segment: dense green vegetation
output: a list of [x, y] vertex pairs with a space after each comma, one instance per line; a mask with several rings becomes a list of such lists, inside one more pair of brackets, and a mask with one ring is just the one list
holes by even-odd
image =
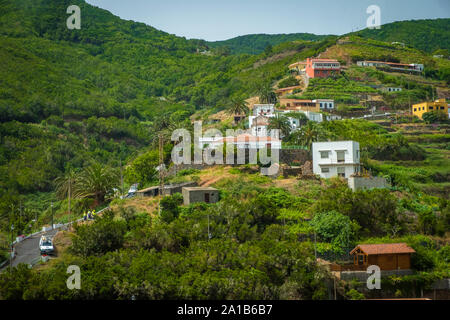
[[[276, 187], [277, 180], [245, 172], [246, 167], [233, 169], [234, 178], [217, 181], [222, 200], [218, 204], [182, 206], [180, 195], [163, 198], [159, 217], [151, 199], [147, 211], [134, 209], [132, 201], [117, 199], [117, 190], [137, 182], [143, 187], [156, 184], [159, 160], [158, 135], [165, 139], [163, 159], [168, 165], [171, 151], [170, 134], [176, 128], [192, 129], [191, 116], [209, 114], [226, 109], [229, 115], [249, 112], [245, 98], [258, 95], [263, 103], [276, 102], [273, 85], [288, 86], [296, 83], [286, 67], [291, 63], [338, 48], [345, 52], [342, 62], [370, 59], [425, 63], [428, 80], [440, 83], [448, 79], [449, 63], [414, 49], [352, 36], [349, 44], [335, 46], [337, 38], [301, 34], [273, 36], [257, 35], [228, 42], [233, 55], [220, 43], [211, 44], [201, 40], [189, 40], [171, 35], [140, 23], [122, 20], [81, 0], [0, 0], [0, 195], [0, 246], [7, 246], [6, 234], [11, 224], [15, 226], [14, 235], [36, 231], [55, 216], [56, 222], [67, 222], [69, 209], [75, 217], [87, 209], [106, 205], [112, 198], [117, 206], [92, 223], [77, 226], [71, 235], [71, 247], [46, 268], [34, 270], [22, 266], [0, 276], [0, 299], [128, 299], [134, 296], [139, 299], [328, 299], [327, 282], [331, 278], [314, 260], [314, 248], [322, 257], [340, 256], [356, 243], [376, 241], [406, 241], [418, 251], [414, 264], [415, 269], [429, 273], [430, 278], [448, 276], [448, 247], [433, 239], [445, 236], [449, 229], [448, 178], [448, 136], [444, 128], [440, 134], [409, 135], [367, 121], [351, 120], [315, 123], [302, 118], [303, 127], [291, 135], [288, 122], [282, 117], [272, 119], [269, 127], [283, 130], [286, 144], [310, 148], [312, 142], [333, 139], [360, 141], [365, 168], [386, 177], [393, 185], [391, 190], [377, 190], [352, 193], [343, 181], [298, 181], [288, 188]], [[326, 79], [313, 79], [302, 98], [330, 98], [347, 105], [345, 111], [354, 112], [364, 95], [379, 92], [369, 84], [398, 85], [408, 91], [382, 95], [390, 106], [401, 108], [434, 95], [433, 88], [409, 77], [351, 66], [344, 75]], [[80, 265], [83, 275], [82, 291], [68, 291], [65, 286], [67, 265]], [[69, 31], [65, 26], [67, 5], [78, 4], [83, 11], [82, 30]], [[199, 181], [202, 171], [184, 170], [170, 181]], [[426, 115], [427, 122], [445, 126], [445, 120]], [[351, 291], [345, 297], [360, 298], [359, 292]], [[315, 248], [312, 240], [314, 233], [319, 237]], [[7, 253], [0, 250], [0, 263]]]
[[450, 19], [434, 19], [432, 20], [419, 20], [403, 21], [386, 24], [381, 26], [381, 29], [366, 29], [356, 32], [355, 34], [363, 37], [388, 42], [401, 42], [408, 46], [412, 47], [431, 53], [439, 49], [450, 49], [450, 32], [448, 26], [450, 22]]
[[273, 35], [263, 34], [245, 35], [226, 40], [220, 41], [207, 42], [207, 45], [211, 48], [218, 48], [225, 47], [232, 54], [259, 54], [265, 52], [265, 51], [270, 53], [271, 48], [279, 44], [299, 40], [315, 41], [322, 40], [328, 36], [326, 35], [316, 35], [308, 33], [296, 33], [292, 34], [277, 34]]
[[[400, 196], [388, 190], [379, 190], [352, 192], [344, 181], [336, 179], [325, 182], [325, 187], [314, 181], [300, 181], [292, 192], [271, 186], [274, 182], [265, 177], [247, 173], [238, 169], [231, 178], [221, 180], [216, 185], [221, 191], [221, 201], [216, 204], [194, 204], [186, 207], [179, 204], [180, 194], [164, 198], [161, 216], [146, 212], [139, 212], [131, 206], [119, 206], [107, 212], [93, 223], [76, 227], [73, 234], [64, 233], [65, 237], [72, 237], [72, 245], [45, 269], [31, 271], [23, 265], [0, 275], [0, 299], [129, 299], [133, 296], [137, 299], [328, 299], [328, 289], [332, 282], [329, 273], [314, 261], [314, 247], [320, 257], [341, 257], [344, 250], [360, 242], [372, 243], [405, 241], [418, 251], [413, 258], [414, 269], [422, 272], [417, 279], [437, 279], [448, 276], [448, 247], [427, 236], [407, 236], [416, 232], [436, 236], [449, 228], [449, 201], [442, 201], [436, 206], [434, 197], [424, 195], [416, 197], [403, 192]], [[82, 289], [71, 291], [66, 288], [66, 270], [69, 265], [79, 265], [82, 271]], [[314, 246], [314, 233], [318, 235]], [[416, 283], [416, 290], [422, 286]]]

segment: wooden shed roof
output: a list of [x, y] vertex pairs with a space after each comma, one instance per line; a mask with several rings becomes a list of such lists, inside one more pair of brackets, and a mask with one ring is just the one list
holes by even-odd
[[368, 255], [394, 254], [409, 253], [413, 253], [416, 251], [410, 247], [405, 243], [396, 243], [392, 244], [363, 244], [359, 245], [349, 253], [354, 254], [358, 248], [362, 251]]

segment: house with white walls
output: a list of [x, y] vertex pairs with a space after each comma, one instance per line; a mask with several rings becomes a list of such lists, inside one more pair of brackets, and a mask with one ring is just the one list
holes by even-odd
[[252, 135], [257, 136], [265, 136], [270, 135], [270, 130], [268, 130], [269, 122], [269, 117], [260, 115], [262, 116], [253, 117], [252, 122], [250, 127]]
[[[251, 116], [249, 116], [249, 120], [248, 127], [250, 130], [254, 126], [255, 118], [260, 117], [270, 118], [275, 116], [275, 105], [273, 104], [255, 104], [253, 108], [253, 111]], [[258, 131], [258, 128], [254, 129]], [[259, 129], [262, 130], [262, 128]], [[256, 131], [255, 134], [256, 136]]]
[[335, 108], [335, 104], [334, 100], [330, 99], [316, 99], [311, 101], [319, 104], [320, 108], [320, 110], [326, 110], [326, 109], [330, 110], [334, 110]]
[[323, 178], [330, 178], [338, 176], [348, 179], [353, 174], [360, 172], [360, 147], [358, 142], [352, 141], [333, 141], [331, 142], [316, 142], [312, 144], [313, 172]]

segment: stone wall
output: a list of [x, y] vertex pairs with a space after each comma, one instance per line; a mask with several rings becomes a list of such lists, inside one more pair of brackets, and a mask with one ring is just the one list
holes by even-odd
[[310, 155], [308, 151], [307, 150], [299, 149], [284, 149], [280, 150], [280, 163], [285, 164], [296, 166], [300, 166], [303, 165], [306, 161], [310, 161], [312, 160]]

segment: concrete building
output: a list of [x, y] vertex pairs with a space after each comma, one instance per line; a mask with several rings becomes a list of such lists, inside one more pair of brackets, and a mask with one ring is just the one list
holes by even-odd
[[155, 197], [159, 195], [159, 191], [160, 187], [158, 186], [155, 186], [151, 187], [137, 191], [136, 195], [139, 197], [143, 198], [144, 197]]
[[313, 172], [323, 178], [330, 178], [338, 176], [345, 178], [349, 178], [353, 174], [360, 172], [360, 150], [359, 143], [354, 141], [336, 141], [332, 142], [316, 142], [312, 144]]
[[439, 99], [434, 102], [425, 102], [418, 104], [413, 105], [412, 108], [412, 114], [416, 116], [420, 119], [423, 119], [423, 114], [429, 112], [436, 111], [440, 111], [446, 114], [448, 114], [448, 105], [446, 101], [446, 99]]
[[206, 203], [215, 203], [219, 201], [219, 190], [211, 187], [184, 187], [182, 190], [183, 199], [184, 201], [184, 205], [189, 205], [193, 203], [203, 202]]
[[339, 74], [341, 70], [341, 65], [337, 60], [333, 59], [325, 59], [307, 58], [305, 71], [309, 78], [326, 78], [333, 74]]
[[[171, 184], [165, 185], [162, 194], [163, 196], [167, 196], [172, 195], [176, 193], [181, 193], [183, 187], [194, 187], [198, 185], [196, 182], [186, 182], [182, 183], [176, 184]], [[140, 190], [135, 193], [139, 197], [155, 197], [159, 195], [160, 193], [160, 186], [155, 186]]]

